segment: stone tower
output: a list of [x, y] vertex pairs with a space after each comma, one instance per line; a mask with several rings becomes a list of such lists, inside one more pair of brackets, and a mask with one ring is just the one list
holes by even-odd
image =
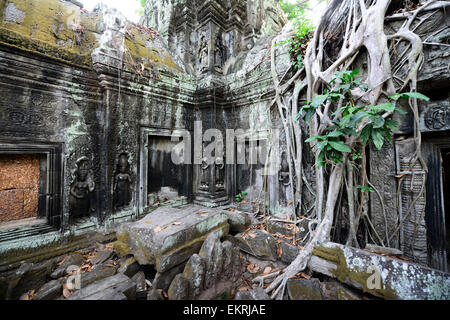
[[141, 20], [141, 24], [159, 31], [168, 42], [170, 50], [180, 56], [191, 73], [199, 76], [207, 74], [223, 75], [227, 62], [242, 52], [252, 49], [257, 39], [263, 36], [278, 33], [286, 22], [277, 1], [271, 0], [148, 0], [144, 15]]

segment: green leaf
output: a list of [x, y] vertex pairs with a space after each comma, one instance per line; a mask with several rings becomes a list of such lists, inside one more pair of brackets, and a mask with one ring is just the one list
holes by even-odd
[[320, 141], [322, 142], [318, 142], [317, 145], [316, 145], [319, 150], [323, 150], [328, 144], [328, 141]]
[[310, 110], [309, 108], [305, 115], [304, 120], [305, 122], [309, 123], [314, 115], [316, 111], [315, 109], [311, 108]]
[[384, 143], [384, 140], [383, 129], [375, 129], [374, 127], [371, 134], [372, 140], [377, 150], [381, 150], [382, 147]]
[[420, 93], [416, 92], [409, 92], [405, 93], [397, 93], [395, 94], [390, 98], [396, 101], [401, 98], [415, 98], [421, 100], [429, 101], [431, 99], [426, 96]]
[[325, 165], [325, 155], [324, 151], [321, 151], [318, 156], [317, 165], [318, 169], [319, 169]]
[[359, 74], [360, 70], [360, 68], [358, 68], [354, 70], [350, 73], [350, 75], [352, 78]]
[[386, 127], [387, 127], [394, 131], [395, 130], [398, 128], [398, 123], [396, 121], [392, 120], [386, 120], [385, 123]]
[[407, 114], [407, 112], [400, 108], [396, 108], [396, 110], [395, 111], [399, 114], [403, 115]]
[[373, 124], [373, 128], [375, 128], [375, 129], [383, 127], [385, 123], [385, 121], [383, 117], [379, 115], [375, 116], [369, 116], [369, 118]]
[[327, 135], [330, 138], [336, 138], [341, 136], [345, 134], [344, 133], [338, 130], [334, 131], [333, 131]]
[[314, 136], [312, 137], [311, 137], [305, 140], [306, 143], [313, 142], [311, 141], [318, 140], [323, 140], [326, 138], [322, 136]]
[[329, 145], [334, 149], [341, 152], [349, 153], [352, 151], [351, 148], [341, 141], [328, 141]]
[[370, 137], [372, 129], [372, 125], [368, 124], [370, 125], [366, 125], [361, 132], [360, 137], [361, 141], [362, 139], [363, 144], [367, 144], [368, 141]]
[[395, 108], [395, 103], [387, 103], [383, 104], [377, 105], [373, 107], [373, 111], [378, 112], [384, 111], [389, 112], [394, 112]]
[[324, 102], [325, 102], [328, 97], [328, 95], [318, 95], [313, 98], [312, 103], [313, 107], [316, 108], [322, 104]]

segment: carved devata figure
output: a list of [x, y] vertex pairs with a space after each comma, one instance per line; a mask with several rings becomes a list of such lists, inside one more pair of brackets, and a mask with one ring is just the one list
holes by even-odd
[[282, 154], [281, 170], [280, 171], [279, 176], [279, 180], [284, 186], [288, 186], [290, 185], [289, 172], [289, 165], [287, 161], [287, 155], [285, 151]]
[[223, 156], [220, 156], [216, 158], [215, 163], [215, 171], [216, 187], [216, 191], [222, 191], [225, 189], [224, 184], [224, 177], [225, 179], [224, 170], [225, 172], [224, 167], [225, 167], [224, 160]]
[[114, 180], [114, 202], [115, 208], [120, 208], [125, 207], [129, 205], [131, 201], [131, 192], [130, 188], [131, 184], [131, 176], [129, 172], [129, 168], [130, 166], [128, 160], [128, 156], [126, 153], [122, 153], [119, 157], [116, 174]]
[[89, 166], [89, 161], [87, 157], [84, 156], [76, 161], [76, 168], [73, 175], [74, 179], [70, 191], [70, 213], [71, 219], [84, 217], [86, 216], [90, 216], [91, 212], [95, 212], [95, 206], [93, 200], [93, 192], [95, 189], [95, 183], [93, 177], [93, 173]]
[[224, 62], [224, 52], [225, 48], [222, 41], [222, 36], [220, 32], [217, 35], [215, 42], [214, 55], [214, 59], [215, 67], [217, 71], [222, 72], [222, 66]]
[[200, 45], [197, 54], [198, 54], [199, 64], [199, 71], [202, 72], [208, 69], [209, 65], [208, 56], [209, 56], [209, 52], [208, 43], [204, 34], [201, 35]]
[[209, 164], [207, 163], [207, 159], [205, 156], [202, 160], [201, 169], [200, 190], [205, 191], [209, 191], [209, 176], [208, 172]]

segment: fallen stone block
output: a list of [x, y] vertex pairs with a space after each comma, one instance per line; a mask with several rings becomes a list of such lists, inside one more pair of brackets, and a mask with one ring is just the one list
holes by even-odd
[[129, 278], [120, 272], [119, 274], [102, 279], [93, 283], [88, 286], [81, 289], [73, 293], [67, 300], [109, 300], [113, 298], [121, 298], [117, 300], [123, 300], [122, 295], [126, 297], [125, 299], [134, 300], [136, 297], [136, 283]]
[[324, 282], [320, 284], [322, 293], [324, 300], [362, 300], [362, 294], [355, 289], [353, 290], [341, 283], [335, 280], [330, 280]]
[[248, 214], [243, 212], [238, 211], [234, 211], [224, 210], [223, 213], [228, 217], [228, 221], [230, 225], [230, 231], [233, 232], [244, 232], [247, 228], [248, 226], [252, 224], [252, 220]]
[[314, 271], [333, 277], [344, 283], [371, 294], [386, 299], [423, 300], [450, 300], [450, 274], [419, 265], [354, 248], [348, 247], [334, 243], [329, 242], [316, 245], [308, 267]]
[[147, 298], [147, 300], [153, 300], [160, 301], [165, 300], [162, 291], [162, 289], [153, 289], [148, 293]]
[[139, 272], [140, 266], [134, 257], [130, 257], [121, 262], [118, 271], [120, 273], [122, 273], [131, 278], [132, 277]]
[[282, 235], [291, 238], [286, 241], [293, 240], [294, 234], [296, 239], [304, 239], [308, 234], [308, 225], [310, 220], [306, 218], [300, 222], [296, 226], [292, 223], [282, 222], [274, 220], [269, 220], [267, 225], [267, 229], [269, 233], [274, 234], [278, 233]]
[[84, 262], [84, 257], [82, 254], [78, 253], [74, 253], [70, 254], [64, 258], [62, 263], [58, 266], [56, 270], [52, 272], [51, 277], [53, 279], [58, 279], [67, 275], [67, 268], [71, 266], [77, 266], [77, 267], [81, 266]]
[[147, 298], [146, 281], [145, 275], [144, 272], [140, 271], [135, 274], [130, 280], [136, 284], [136, 299], [139, 300], [144, 300]]
[[287, 284], [287, 290], [290, 300], [323, 300], [319, 279], [288, 279]]
[[279, 244], [281, 251], [281, 261], [282, 261], [289, 264], [293, 261], [295, 260], [298, 255], [300, 250], [299, 249], [297, 246], [294, 246], [284, 242], [279, 243]]
[[97, 252], [91, 260], [91, 264], [94, 265], [101, 264], [108, 260], [113, 254], [113, 251], [103, 250], [101, 250]]
[[168, 296], [169, 300], [184, 300], [188, 299], [189, 293], [189, 281], [182, 276], [182, 274], [178, 274], [174, 279], [171, 284], [168, 290]]
[[255, 256], [261, 258], [267, 259], [273, 261], [277, 260], [277, 244], [275, 240], [272, 235], [262, 230], [257, 229], [251, 231], [247, 233], [240, 233], [235, 236], [236, 243], [242, 251], [246, 252]]
[[258, 287], [248, 291], [240, 291], [236, 293], [234, 300], [270, 300], [270, 296], [266, 294], [262, 288]]
[[182, 264], [175, 266], [172, 268], [166, 271], [162, 272], [157, 272], [157, 273], [152, 283], [152, 288], [155, 289], [161, 289], [166, 292], [167, 292], [168, 289], [171, 283], [177, 274], [182, 273], [184, 269], [186, 264], [182, 262]]
[[6, 284], [5, 288], [7, 292], [1, 292], [0, 295], [9, 300], [10, 299], [14, 300], [19, 299], [21, 295], [31, 290], [37, 289], [45, 284], [50, 275], [51, 271], [56, 264], [56, 260], [50, 260], [42, 263], [28, 263], [22, 264], [20, 268], [10, 275], [0, 280]]
[[90, 272], [82, 273], [80, 279], [81, 286], [82, 288], [102, 279], [113, 276], [116, 272], [116, 269], [112, 267], [103, 265], [98, 265], [97, 267]]
[[139, 221], [131, 223], [125, 223], [121, 225], [117, 231], [117, 236], [118, 240], [114, 245], [117, 252], [122, 255], [129, 254], [133, 254], [140, 265], [155, 265], [157, 272], [163, 272], [186, 261], [193, 254], [198, 252], [209, 233], [215, 231], [219, 232], [220, 237], [227, 235], [229, 230], [228, 217], [220, 210], [201, 207], [199, 206], [188, 206], [180, 208], [174, 207], [162, 207], [155, 210]]
[[62, 281], [56, 280], [52, 280], [41, 287], [34, 297], [33, 300], [54, 300], [61, 296], [63, 289], [62, 285]]
[[219, 234], [212, 232], [207, 238], [203, 244], [201, 249], [198, 255], [205, 261], [205, 277], [204, 288], [208, 288], [212, 286], [218, 278], [219, 275], [222, 271], [223, 262], [222, 249], [222, 245]]

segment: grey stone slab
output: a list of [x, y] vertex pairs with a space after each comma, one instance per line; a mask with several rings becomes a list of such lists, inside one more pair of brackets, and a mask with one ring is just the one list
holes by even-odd
[[115, 243], [115, 247], [119, 254], [133, 254], [140, 265], [155, 265], [157, 272], [163, 272], [189, 259], [191, 255], [199, 251], [203, 242], [211, 231], [218, 231], [221, 236], [227, 235], [229, 229], [228, 218], [221, 210], [201, 207], [199, 206], [191, 205], [179, 208], [160, 207], [139, 221], [132, 223], [126, 223], [121, 225], [117, 232], [118, 241]]
[[404, 261], [353, 248], [330, 242], [326, 242], [315, 246], [309, 265], [311, 270], [333, 277], [338, 277], [338, 280], [353, 287], [364, 291], [376, 296], [387, 299], [418, 300], [450, 300], [450, 274]]
[[97, 252], [92, 259], [91, 262], [94, 265], [103, 263], [106, 261], [113, 255], [113, 251], [103, 250], [101, 250]]
[[289, 279], [287, 282], [287, 290], [290, 300], [322, 300], [323, 298], [319, 281], [318, 279]]
[[81, 274], [81, 287], [85, 287], [99, 280], [112, 276], [116, 273], [116, 269], [112, 267], [102, 265], [98, 265], [97, 267], [90, 272], [88, 272]]
[[157, 273], [154, 280], [153, 279], [152, 285], [153, 289], [161, 289], [167, 292], [168, 289], [171, 283], [177, 274], [182, 273], [184, 269], [186, 264], [182, 262], [182, 264], [175, 266], [172, 268], [166, 271]]
[[129, 278], [120, 272], [119, 274], [102, 279], [95, 282], [85, 287], [83, 287], [79, 290], [73, 293], [67, 300], [96, 300], [100, 293], [106, 290], [113, 290], [116, 292], [120, 292], [126, 296], [127, 295], [131, 296], [130, 290], [134, 287], [134, 291], [137, 285]]
[[44, 285], [45, 286], [41, 287], [34, 297], [33, 300], [54, 300], [61, 296], [63, 289], [61, 281], [56, 280], [52, 280]]
[[258, 287], [257, 288], [247, 291], [241, 291], [236, 293], [234, 300], [270, 300], [270, 296], [266, 294], [262, 288]]
[[236, 243], [242, 251], [246, 252], [255, 256], [261, 258], [267, 259], [273, 261], [277, 260], [277, 245], [276, 241], [271, 234], [261, 230], [258, 229], [250, 231], [249, 233], [240, 233], [235, 236]]

